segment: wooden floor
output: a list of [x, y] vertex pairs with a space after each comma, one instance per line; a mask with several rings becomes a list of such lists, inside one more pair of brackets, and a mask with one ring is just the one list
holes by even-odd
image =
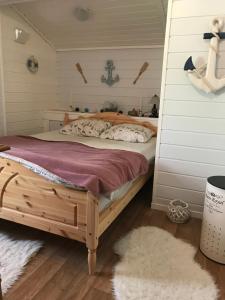
[[[39, 238], [44, 239], [45, 243], [44, 247], [34, 259], [28, 265], [25, 273], [3, 299], [14, 300], [26, 300], [30, 299], [41, 300], [93, 300], [106, 300], [113, 299], [110, 280], [112, 277], [113, 267], [119, 259], [113, 252], [113, 246], [116, 241], [132, 229], [141, 226], [151, 225], [162, 228], [172, 233], [177, 237], [189, 242], [198, 247], [200, 234], [201, 221], [197, 219], [191, 219], [187, 224], [177, 225], [170, 222], [163, 212], [151, 210], [149, 206], [151, 197], [151, 183], [148, 183], [143, 190], [142, 190], [101, 238], [98, 254], [97, 271], [97, 275], [89, 277], [87, 274], [87, 251], [85, 246], [75, 241], [73, 241], [4, 221], [0, 221], [0, 226], [9, 230], [15, 228], [24, 235], [31, 235], [35, 238]], [[225, 299], [225, 265], [221, 265], [209, 260], [198, 251], [196, 259], [205, 269], [209, 270], [214, 277], [221, 291], [221, 295], [220, 300]]]

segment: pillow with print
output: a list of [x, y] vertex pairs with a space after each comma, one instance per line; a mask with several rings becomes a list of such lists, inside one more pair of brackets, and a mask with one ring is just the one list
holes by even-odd
[[119, 124], [121, 125], [117, 125], [113, 126], [102, 133], [100, 137], [104, 139], [118, 140], [127, 142], [138, 143], [145, 143], [149, 141], [154, 134], [150, 129], [140, 125], [130, 124]]
[[83, 136], [92, 137], [99, 137], [104, 131], [109, 129], [112, 126], [110, 122], [102, 121], [104, 120], [90, 119], [77, 119], [64, 126], [61, 130], [60, 128], [60, 133], [64, 134], [73, 135]]

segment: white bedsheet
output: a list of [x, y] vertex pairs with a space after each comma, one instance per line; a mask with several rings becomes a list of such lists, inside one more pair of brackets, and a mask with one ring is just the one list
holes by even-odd
[[35, 137], [43, 140], [56, 141], [68, 141], [77, 142], [93, 147], [103, 149], [113, 149], [126, 150], [140, 153], [140, 154], [144, 155], [149, 162], [154, 158], [155, 154], [156, 142], [156, 138], [152, 138], [148, 143], [131, 143], [120, 141], [111, 140], [92, 137], [83, 137], [61, 134], [58, 130], [56, 131], [51, 131], [33, 135], [33, 137]]

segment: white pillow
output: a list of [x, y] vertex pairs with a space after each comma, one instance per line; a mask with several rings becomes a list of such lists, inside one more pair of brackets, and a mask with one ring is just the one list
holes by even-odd
[[118, 140], [129, 142], [141, 143], [145, 143], [150, 140], [153, 135], [153, 133], [150, 129], [140, 125], [130, 124], [120, 124], [122, 125], [117, 125], [113, 126], [109, 129], [103, 132], [100, 137], [105, 139]]
[[109, 122], [103, 121], [104, 120], [90, 119], [78, 119], [66, 125], [61, 129], [60, 128], [60, 133], [65, 134], [71, 135], [86, 136], [91, 137], [89, 136], [98, 137], [102, 134], [101, 133], [110, 128], [113, 125]]

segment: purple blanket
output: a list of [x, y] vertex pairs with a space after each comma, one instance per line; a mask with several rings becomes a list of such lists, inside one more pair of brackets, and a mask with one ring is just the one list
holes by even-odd
[[143, 155], [129, 151], [119, 150], [99, 149], [91, 147], [75, 142], [57, 142], [40, 140], [32, 137], [17, 136], [1, 137], [0, 140], [0, 144], [8, 145], [12, 148], [5, 153], [9, 154], [33, 163], [43, 168], [67, 181], [68, 181], [79, 187], [83, 187], [95, 195], [104, 194], [111, 192], [115, 190], [127, 182], [132, 180], [141, 175], [147, 173], [148, 169], [148, 163], [146, 159]]

